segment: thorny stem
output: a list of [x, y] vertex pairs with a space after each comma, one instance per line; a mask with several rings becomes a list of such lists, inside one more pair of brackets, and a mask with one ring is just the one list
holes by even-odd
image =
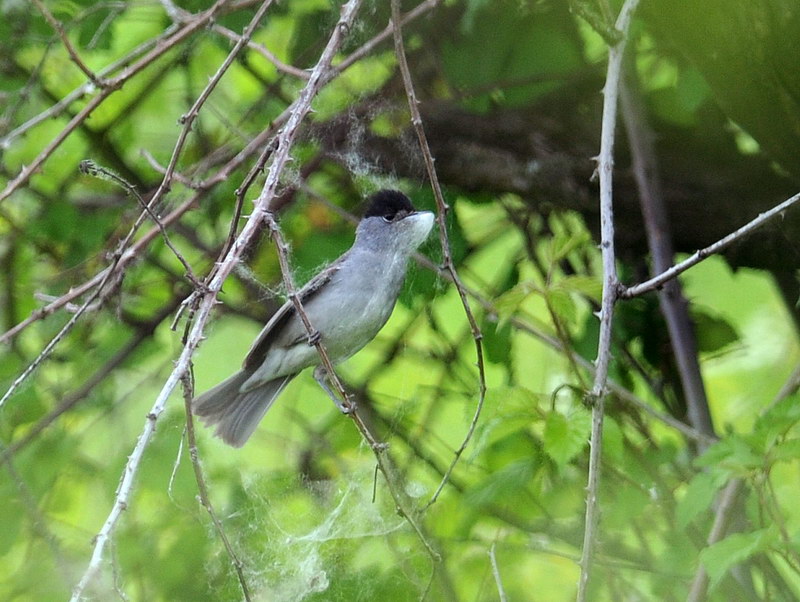
[[183, 392], [186, 417], [186, 432], [190, 458], [198, 488], [199, 497], [202, 505], [207, 511], [222, 542], [230, 558], [237, 575], [244, 599], [248, 602], [252, 599], [243, 571], [243, 563], [234, 550], [214, 509], [208, 494], [208, 488], [204, 477], [197, 447], [191, 408], [191, 403], [194, 396], [194, 381], [191, 368], [182, 375]]
[[689, 257], [654, 277], [636, 285], [624, 288], [620, 292], [619, 296], [623, 299], [629, 299], [657, 289], [670, 280], [712, 255], [719, 253], [736, 241], [751, 233], [769, 221], [782, 214], [797, 203], [800, 199], [799, 192], [771, 209], [762, 213], [746, 224], [714, 243], [696, 252]]
[[424, 508], [429, 507], [436, 502], [472, 437], [476, 428], [484, 404], [486, 389], [485, 368], [483, 356], [482, 334], [472, 311], [463, 285], [455, 268], [448, 239], [446, 217], [449, 208], [445, 202], [434, 164], [434, 160], [428, 144], [405, 52], [402, 34], [399, 0], [392, 0], [392, 22], [394, 26], [394, 34], [395, 52], [405, 88], [411, 115], [412, 124], [416, 132], [436, 201], [437, 207], [436, 217], [443, 256], [443, 268], [449, 275], [458, 292], [475, 343], [479, 382], [478, 398], [474, 414], [462, 443], [456, 451], [450, 465], [438, 487]]
[[284, 286], [309, 336], [317, 350], [328, 378], [341, 398], [343, 406], [374, 454], [379, 468], [383, 474], [397, 511], [411, 526], [435, 563], [440, 562], [441, 556], [432, 546], [418, 521], [407, 508], [408, 502], [401, 493], [397, 478], [386, 454], [387, 446], [376, 439], [359, 414], [356, 406], [335, 371], [326, 349], [316, 330], [305, 312], [301, 300], [297, 294], [288, 260], [288, 247], [272, 214], [268, 212], [266, 219], [277, 250]]
[[278, 149], [261, 193], [255, 203], [255, 209], [204, 291], [192, 294], [198, 299], [195, 317], [187, 336], [186, 342], [173, 370], [158, 395], [147, 417], [144, 428], [125, 466], [112, 509], [95, 539], [92, 557], [80, 581], [73, 591], [72, 602], [80, 600], [102, 564], [105, 549], [122, 513], [126, 509], [133, 491], [134, 479], [140, 467], [144, 452], [154, 435], [157, 419], [164, 410], [167, 400], [189, 368], [192, 356], [203, 339], [203, 331], [217, 302], [216, 297], [228, 275], [233, 271], [244, 250], [257, 234], [274, 198], [279, 178], [289, 159], [289, 153], [304, 118], [309, 113], [311, 102], [321, 88], [322, 74], [327, 71], [334, 56], [343, 41], [343, 33], [351, 26], [361, 0], [351, 0], [342, 7], [341, 15], [306, 85], [301, 92], [284, 127], [278, 135]]
[[611, 353], [611, 331], [614, 307], [619, 293], [614, 246], [613, 190], [613, 152], [620, 78], [622, 63], [631, 16], [638, 4], [638, 0], [625, 0], [614, 27], [622, 33], [621, 41], [610, 48], [606, 81], [603, 92], [604, 96], [600, 150], [597, 169], [600, 181], [601, 249], [604, 276], [600, 316], [600, 330], [594, 384], [588, 398], [592, 405], [592, 419], [585, 522], [577, 598], [578, 602], [584, 602], [587, 598], [592, 561], [599, 516], [598, 497], [600, 476], [604, 406]]

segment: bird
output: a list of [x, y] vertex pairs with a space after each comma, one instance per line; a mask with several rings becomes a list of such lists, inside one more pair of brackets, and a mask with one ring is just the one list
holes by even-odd
[[297, 293], [304, 310], [316, 333], [310, 337], [291, 300], [287, 300], [269, 320], [256, 339], [245, 358], [241, 370], [193, 400], [192, 411], [226, 443], [234, 447], [243, 446], [288, 383], [307, 367], [315, 366], [314, 377], [340, 409], [345, 409], [326, 384], [327, 372], [314, 345], [319, 339], [333, 364], [341, 363], [360, 350], [375, 337], [390, 317], [404, 282], [410, 257], [428, 237], [435, 220], [431, 211], [417, 211], [408, 197], [400, 191], [383, 189], [368, 198], [367, 208], [357, 227], [354, 242], [350, 249], [308, 281]]

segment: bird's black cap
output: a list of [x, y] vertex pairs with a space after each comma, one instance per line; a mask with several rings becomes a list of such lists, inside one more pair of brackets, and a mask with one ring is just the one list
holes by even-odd
[[384, 217], [392, 220], [399, 213], [409, 214], [414, 212], [415, 210], [409, 198], [401, 192], [394, 190], [381, 190], [374, 194], [369, 199], [369, 204], [364, 216], [365, 218], [372, 217]]

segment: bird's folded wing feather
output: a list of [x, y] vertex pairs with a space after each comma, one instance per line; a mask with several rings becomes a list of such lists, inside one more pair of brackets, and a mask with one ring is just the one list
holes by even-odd
[[[249, 351], [243, 363], [243, 369], [256, 368], [261, 365], [272, 344], [279, 336], [282, 330], [290, 320], [295, 313], [293, 301], [289, 300], [279, 308], [262, 330]], [[301, 303], [305, 303], [321, 290], [322, 286], [339, 270], [343, 256], [339, 260], [324, 269], [310, 280], [298, 293]]]

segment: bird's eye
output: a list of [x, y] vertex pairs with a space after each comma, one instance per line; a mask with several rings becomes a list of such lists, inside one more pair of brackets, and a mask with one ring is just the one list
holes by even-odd
[[381, 217], [386, 223], [390, 223], [393, 221], [394, 215], [391, 216], [385, 215]]

